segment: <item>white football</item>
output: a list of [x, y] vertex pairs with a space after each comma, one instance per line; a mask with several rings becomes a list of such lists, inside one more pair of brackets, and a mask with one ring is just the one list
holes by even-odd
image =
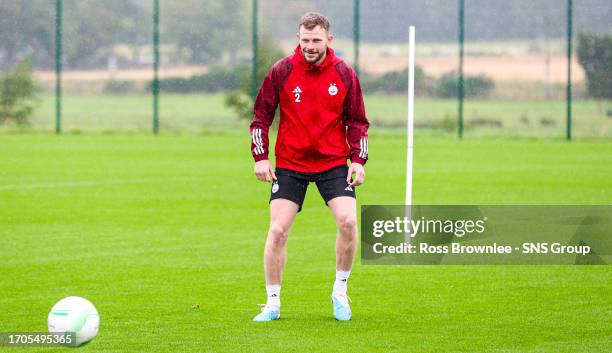
[[61, 333], [72, 332], [76, 334], [76, 342], [67, 342], [67, 345], [74, 345], [78, 346], [91, 340], [97, 335], [99, 328], [99, 315], [94, 305], [86, 299], [81, 297], [71, 296], [63, 299], [56, 303], [52, 308], [48, 316], [48, 329], [50, 333]]

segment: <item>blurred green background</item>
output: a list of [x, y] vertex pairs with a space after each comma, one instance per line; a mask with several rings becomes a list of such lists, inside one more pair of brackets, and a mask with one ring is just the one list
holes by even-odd
[[[257, 16], [258, 71], [257, 86], [272, 62], [293, 50], [299, 17], [307, 11], [319, 11], [330, 17], [336, 52], [351, 65], [358, 65], [366, 98], [366, 109], [374, 128], [404, 129], [407, 112], [407, 36], [409, 24], [417, 27], [415, 124], [418, 131], [451, 137], [457, 134], [458, 109], [457, 96], [459, 61], [459, 1], [366, 1], [342, 0], [331, 3], [323, 1], [259, 0], [254, 14], [252, 0], [186, 0], [181, 2], [159, 1], [159, 130], [177, 133], [199, 132], [203, 129], [247, 128], [249, 116], [253, 51], [253, 14]], [[146, 132], [151, 130], [153, 113], [152, 83], [153, 77], [153, 0], [57, 1], [35, 0], [5, 0], [0, 5], [0, 69], [4, 78], [13, 74], [20, 63], [29, 62], [30, 66], [22, 76], [31, 77], [32, 95], [21, 103], [28, 112], [26, 121], [19, 121], [7, 103], [1, 112], [1, 131], [53, 131], [55, 124], [55, 71], [57, 3], [61, 3], [62, 85], [61, 121], [63, 131], [69, 133], [122, 131]], [[466, 137], [519, 137], [564, 138], [566, 134], [566, 110], [568, 2], [551, 0], [485, 1], [472, 0], [465, 3], [464, 64], [465, 85], [464, 124]], [[572, 93], [573, 137], [609, 140], [612, 136], [611, 72], [612, 34], [612, 2], [604, 0], [574, 0], [573, 4]], [[359, 57], [356, 61], [356, 30], [359, 34]]]

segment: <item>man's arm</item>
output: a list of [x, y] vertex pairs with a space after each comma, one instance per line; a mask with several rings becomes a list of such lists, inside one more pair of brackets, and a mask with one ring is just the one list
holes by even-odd
[[284, 83], [289, 72], [290, 66], [287, 60], [283, 59], [276, 63], [270, 70], [266, 76], [260, 88], [254, 104], [253, 113], [253, 119], [250, 125], [251, 141], [251, 152], [255, 162], [255, 173], [258, 179], [262, 181], [271, 181], [270, 176], [275, 179], [274, 171], [268, 159], [269, 149], [269, 128], [274, 119], [275, 113], [280, 100], [280, 88]]
[[369, 122], [366, 116], [364, 102], [359, 80], [354, 70], [344, 63], [340, 63], [337, 68], [342, 78], [344, 84], [347, 89], [347, 93], [344, 103], [344, 114], [345, 124], [347, 128], [347, 141], [350, 147], [350, 158], [353, 163], [358, 163], [363, 165], [367, 162], [368, 156], [368, 134]]
[[[363, 168], [368, 159], [368, 134], [369, 122], [366, 116], [364, 102], [359, 80], [354, 70], [344, 63], [337, 67], [347, 91], [344, 104], [344, 112], [345, 124], [347, 128], [347, 141], [350, 147], [350, 152], [349, 156], [352, 162], [349, 168], [347, 180], [351, 185], [358, 185], [362, 183], [365, 177], [365, 172]], [[357, 175], [351, 182], [353, 172]]]
[[279, 100], [279, 95], [274, 83], [273, 77], [274, 73], [274, 68], [272, 68], [265, 78], [260, 88], [254, 104], [253, 113], [253, 119], [250, 125], [251, 141], [251, 149], [252, 155], [255, 161], [267, 160], [269, 144], [268, 134], [269, 128], [273, 121], [275, 113]]

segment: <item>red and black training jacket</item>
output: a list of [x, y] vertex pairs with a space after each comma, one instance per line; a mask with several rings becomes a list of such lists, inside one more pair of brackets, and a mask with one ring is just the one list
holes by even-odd
[[315, 66], [306, 62], [298, 46], [293, 54], [275, 63], [263, 81], [255, 102], [253, 119], [250, 126], [251, 138], [251, 151], [255, 161], [268, 159], [269, 145], [268, 132], [274, 118], [277, 107], [280, 103], [280, 117], [278, 134], [275, 147], [276, 167], [307, 173], [321, 172], [346, 163], [347, 159], [364, 165], [368, 158], [368, 136], [367, 132], [369, 125], [366, 115], [360, 83], [354, 70], [334, 54], [332, 49], [328, 47], [326, 58], [322, 64]]

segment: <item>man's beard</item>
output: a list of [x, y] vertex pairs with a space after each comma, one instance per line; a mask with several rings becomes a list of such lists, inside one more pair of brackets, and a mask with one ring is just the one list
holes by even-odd
[[323, 56], [325, 53], [325, 51], [323, 51], [316, 53], [311, 53], [317, 55], [313, 58], [315, 59], [309, 59], [309, 57], [306, 50], [302, 50], [302, 53], [304, 58], [306, 62], [310, 64], [314, 64], [318, 62]]

